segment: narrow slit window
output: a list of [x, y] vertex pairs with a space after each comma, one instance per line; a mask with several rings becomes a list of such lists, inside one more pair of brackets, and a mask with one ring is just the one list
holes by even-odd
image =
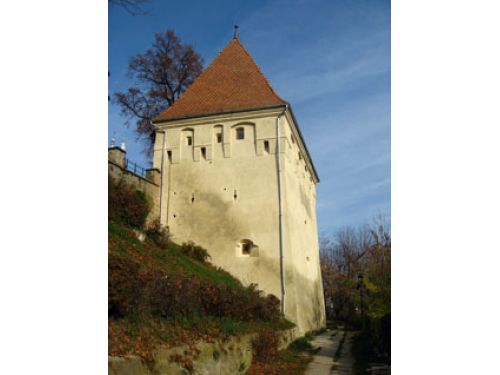
[[206, 149], [207, 148], [203, 147], [201, 149], [201, 155], [203, 159], [206, 159]]
[[217, 135], [216, 133], [216, 139], [217, 143], [222, 143], [223, 139], [223, 137], [222, 133], [218, 133]]
[[195, 199], [194, 193], [193, 191], [191, 198], [191, 203], [194, 203]]
[[168, 150], [170, 151], [167, 151], [168, 162], [171, 163], [172, 161], [172, 151]]
[[234, 190], [234, 192], [233, 199], [236, 200], [238, 198], [237, 191], [238, 190]]
[[186, 144], [187, 146], [191, 146], [193, 144], [193, 140], [192, 136], [187, 136], [186, 139]]
[[244, 128], [237, 128], [236, 131], [236, 139], [239, 140], [243, 140], [245, 135], [244, 134]]
[[270, 151], [269, 145], [269, 141], [267, 140], [265, 140], [264, 143], [264, 151], [267, 153], [271, 152]]

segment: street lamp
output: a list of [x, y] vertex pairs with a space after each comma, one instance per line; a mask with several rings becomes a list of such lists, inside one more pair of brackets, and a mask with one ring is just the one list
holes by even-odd
[[363, 279], [364, 277], [362, 273], [360, 273], [359, 272], [358, 277], [357, 289], [359, 289], [360, 297], [360, 309], [361, 311], [362, 327], [364, 331], [365, 325], [364, 312], [363, 293], [364, 286]]

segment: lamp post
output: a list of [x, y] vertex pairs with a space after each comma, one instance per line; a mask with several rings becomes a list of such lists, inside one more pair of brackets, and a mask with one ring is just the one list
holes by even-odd
[[362, 273], [359, 273], [358, 276], [358, 280], [357, 289], [359, 289], [360, 297], [360, 309], [361, 313], [362, 325], [363, 331], [365, 328], [364, 310], [363, 295], [363, 291], [364, 287], [363, 278], [364, 277]]

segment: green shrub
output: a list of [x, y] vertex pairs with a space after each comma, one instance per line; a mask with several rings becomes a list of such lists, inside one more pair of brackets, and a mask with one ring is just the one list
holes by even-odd
[[131, 186], [127, 184], [122, 180], [118, 180], [118, 181], [109, 175], [108, 178], [108, 215], [110, 219], [115, 220], [136, 228], [142, 228], [145, 222], [151, 208], [151, 205], [145, 194], [141, 191], [135, 189]]
[[168, 228], [161, 225], [159, 219], [156, 219], [150, 223], [146, 228], [146, 233], [149, 238], [157, 244], [160, 248], [165, 249], [170, 242], [170, 234]]
[[365, 333], [366, 339], [370, 341], [376, 358], [380, 361], [386, 362], [390, 361], [391, 353], [391, 316], [390, 313], [379, 318], [377, 317], [365, 317]]
[[300, 337], [293, 341], [290, 345], [290, 349], [297, 351], [304, 351], [308, 350], [312, 348], [312, 346], [309, 341], [306, 337]]
[[199, 261], [203, 263], [207, 262], [209, 258], [211, 258], [206, 249], [205, 249], [200, 246], [195, 245], [193, 242], [186, 242], [188, 243], [183, 243], [181, 246], [181, 251], [187, 256], [191, 258]]

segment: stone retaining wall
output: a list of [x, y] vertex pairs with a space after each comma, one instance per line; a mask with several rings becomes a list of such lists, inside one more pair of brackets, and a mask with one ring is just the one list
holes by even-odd
[[108, 174], [115, 179], [124, 181], [128, 185], [134, 186], [132, 187], [143, 192], [151, 199], [152, 207], [150, 214], [148, 215], [147, 222], [154, 220], [159, 218], [159, 209], [160, 177], [160, 171], [156, 169], [147, 169], [144, 177], [131, 171], [127, 170], [125, 161], [126, 159], [126, 152], [118, 147], [108, 148]]
[[[245, 374], [251, 365], [252, 359], [252, 340], [258, 335], [254, 333], [238, 337], [234, 336], [224, 341], [206, 342], [200, 342], [190, 348], [186, 345], [170, 348], [160, 348], [155, 355], [155, 361], [151, 370], [136, 356], [131, 356], [127, 358], [115, 357], [108, 357], [108, 375], [228, 375]], [[280, 335], [279, 349], [285, 349], [296, 337], [296, 328], [284, 331]], [[181, 358], [192, 364], [192, 369], [187, 369], [181, 364], [175, 361]]]

